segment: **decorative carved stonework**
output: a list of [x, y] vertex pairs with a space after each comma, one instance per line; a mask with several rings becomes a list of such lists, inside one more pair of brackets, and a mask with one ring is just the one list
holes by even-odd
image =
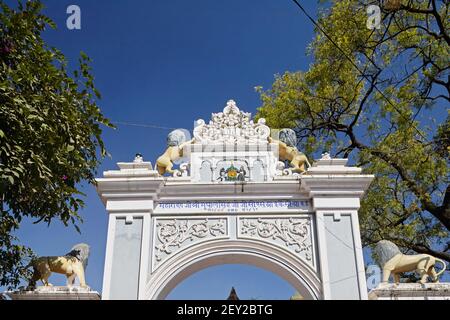
[[329, 152], [324, 152], [326, 153], [321, 154], [321, 160], [331, 160], [331, 157]]
[[245, 237], [258, 238], [268, 242], [281, 244], [280, 242], [289, 249], [303, 257], [308, 262], [314, 266], [311, 229], [311, 221], [310, 217], [303, 217], [299, 218], [293, 217], [279, 217], [275, 218], [240, 218], [240, 234]]
[[261, 143], [267, 143], [270, 132], [270, 128], [265, 125], [265, 119], [261, 118], [255, 124], [251, 118], [251, 113], [240, 111], [233, 100], [229, 100], [223, 112], [212, 114], [211, 120], [207, 125], [204, 120], [197, 120], [197, 126], [194, 130], [194, 135], [196, 142], [207, 144], [238, 144]]
[[214, 238], [223, 236], [227, 234], [227, 223], [226, 219], [218, 218], [205, 218], [203, 219], [172, 219], [168, 220], [164, 219], [156, 220], [156, 243], [154, 253], [155, 265], [164, 261], [168, 256], [186, 246], [196, 242], [210, 238]]
[[284, 162], [280, 161], [277, 162], [277, 163], [275, 176], [288, 176], [299, 177], [300, 175], [299, 173], [293, 172], [292, 168], [286, 167]]
[[179, 165], [179, 170], [174, 170], [173, 177], [188, 177], [189, 175], [189, 163], [183, 163]]

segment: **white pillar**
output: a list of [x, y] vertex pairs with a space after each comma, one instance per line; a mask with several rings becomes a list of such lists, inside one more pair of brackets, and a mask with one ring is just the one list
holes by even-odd
[[153, 197], [163, 182], [149, 162], [137, 161], [129, 163], [118, 163], [120, 170], [113, 170], [104, 172], [104, 178], [97, 179], [97, 190], [104, 204], [109, 215], [108, 231], [103, 282], [102, 298], [106, 300], [113, 299], [124, 299], [135, 300], [143, 297], [149, 270], [148, 271], [152, 235], [151, 226], [151, 216], [154, 206]]
[[316, 217], [322, 286], [324, 299], [367, 299], [367, 290], [358, 216], [358, 210], [360, 206], [360, 200], [374, 176], [369, 175], [361, 175], [361, 168], [345, 167], [347, 159], [321, 159], [314, 163], [302, 181], [309, 191]]

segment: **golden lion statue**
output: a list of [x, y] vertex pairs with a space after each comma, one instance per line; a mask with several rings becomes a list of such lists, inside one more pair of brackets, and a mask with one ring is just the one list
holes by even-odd
[[176, 171], [173, 168], [173, 161], [174, 161], [183, 157], [183, 149], [185, 145], [192, 143], [193, 139], [189, 141], [186, 141], [186, 134], [182, 130], [178, 129], [170, 132], [167, 139], [168, 141], [168, 147], [164, 153], [157, 159], [156, 164], [156, 168], [158, 172], [161, 176], [166, 173], [172, 174]]
[[34, 271], [33, 275], [29, 283], [29, 288], [34, 289], [37, 281], [41, 280], [44, 286], [53, 286], [47, 281], [52, 272], [63, 274], [67, 276], [67, 286], [71, 286], [75, 283], [75, 278], [78, 277], [81, 287], [87, 287], [85, 279], [85, 272], [87, 265], [89, 254], [89, 245], [81, 243], [74, 246], [69, 253], [63, 256], [52, 256], [40, 257], [32, 261], [29, 265], [33, 267]]
[[279, 133], [280, 140], [276, 140], [268, 136], [269, 143], [274, 143], [278, 144], [279, 160], [284, 161], [288, 160], [292, 168], [292, 172], [297, 173], [302, 173], [306, 172], [305, 164], [310, 165], [306, 156], [295, 147], [296, 140], [296, 136], [295, 132], [291, 129], [282, 129]]
[[[375, 253], [377, 262], [383, 270], [382, 282], [389, 282], [390, 275], [392, 274], [395, 283], [400, 283], [400, 274], [406, 272], [417, 271], [420, 276], [420, 283], [426, 283], [429, 276], [433, 282], [439, 282], [439, 277], [446, 269], [446, 263], [442, 260], [427, 254], [407, 255], [403, 254], [395, 244], [387, 240], [380, 240], [375, 247]], [[436, 273], [435, 266], [436, 262], [440, 262], [443, 266], [442, 270]]]

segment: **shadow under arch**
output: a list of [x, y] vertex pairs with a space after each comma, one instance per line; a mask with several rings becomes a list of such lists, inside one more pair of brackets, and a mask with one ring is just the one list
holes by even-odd
[[290, 253], [275, 246], [257, 241], [247, 240], [214, 240], [195, 245], [186, 249], [172, 257], [157, 269], [150, 279], [146, 287], [146, 298], [153, 300], [162, 300], [180, 283], [194, 273], [212, 266], [226, 264], [243, 264], [252, 265], [267, 270], [276, 274], [288, 282], [307, 300], [317, 300], [322, 298], [321, 285], [320, 280], [315, 272], [307, 264]]

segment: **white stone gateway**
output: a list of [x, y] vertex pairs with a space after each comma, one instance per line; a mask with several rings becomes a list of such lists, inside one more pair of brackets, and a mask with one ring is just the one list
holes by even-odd
[[312, 164], [305, 174], [294, 174], [279, 161], [277, 144], [268, 142], [271, 131], [262, 118], [254, 124], [249, 113], [242, 112], [231, 99], [222, 113], [213, 114], [210, 123], [198, 119], [193, 142], [183, 146], [183, 157], [187, 159], [172, 177], [160, 176], [150, 163], [139, 157], [132, 163], [118, 163], [119, 170], [106, 171], [103, 178], [98, 178], [98, 192], [109, 214], [109, 219], [102, 299], [164, 299], [176, 285], [197, 271], [215, 265], [231, 263], [248, 264], [263, 268], [277, 274], [290, 283], [304, 299], [368, 299], [358, 219], [360, 200], [373, 178], [373, 175], [363, 175], [360, 168], [346, 166], [347, 159], [333, 159], [326, 155]]

